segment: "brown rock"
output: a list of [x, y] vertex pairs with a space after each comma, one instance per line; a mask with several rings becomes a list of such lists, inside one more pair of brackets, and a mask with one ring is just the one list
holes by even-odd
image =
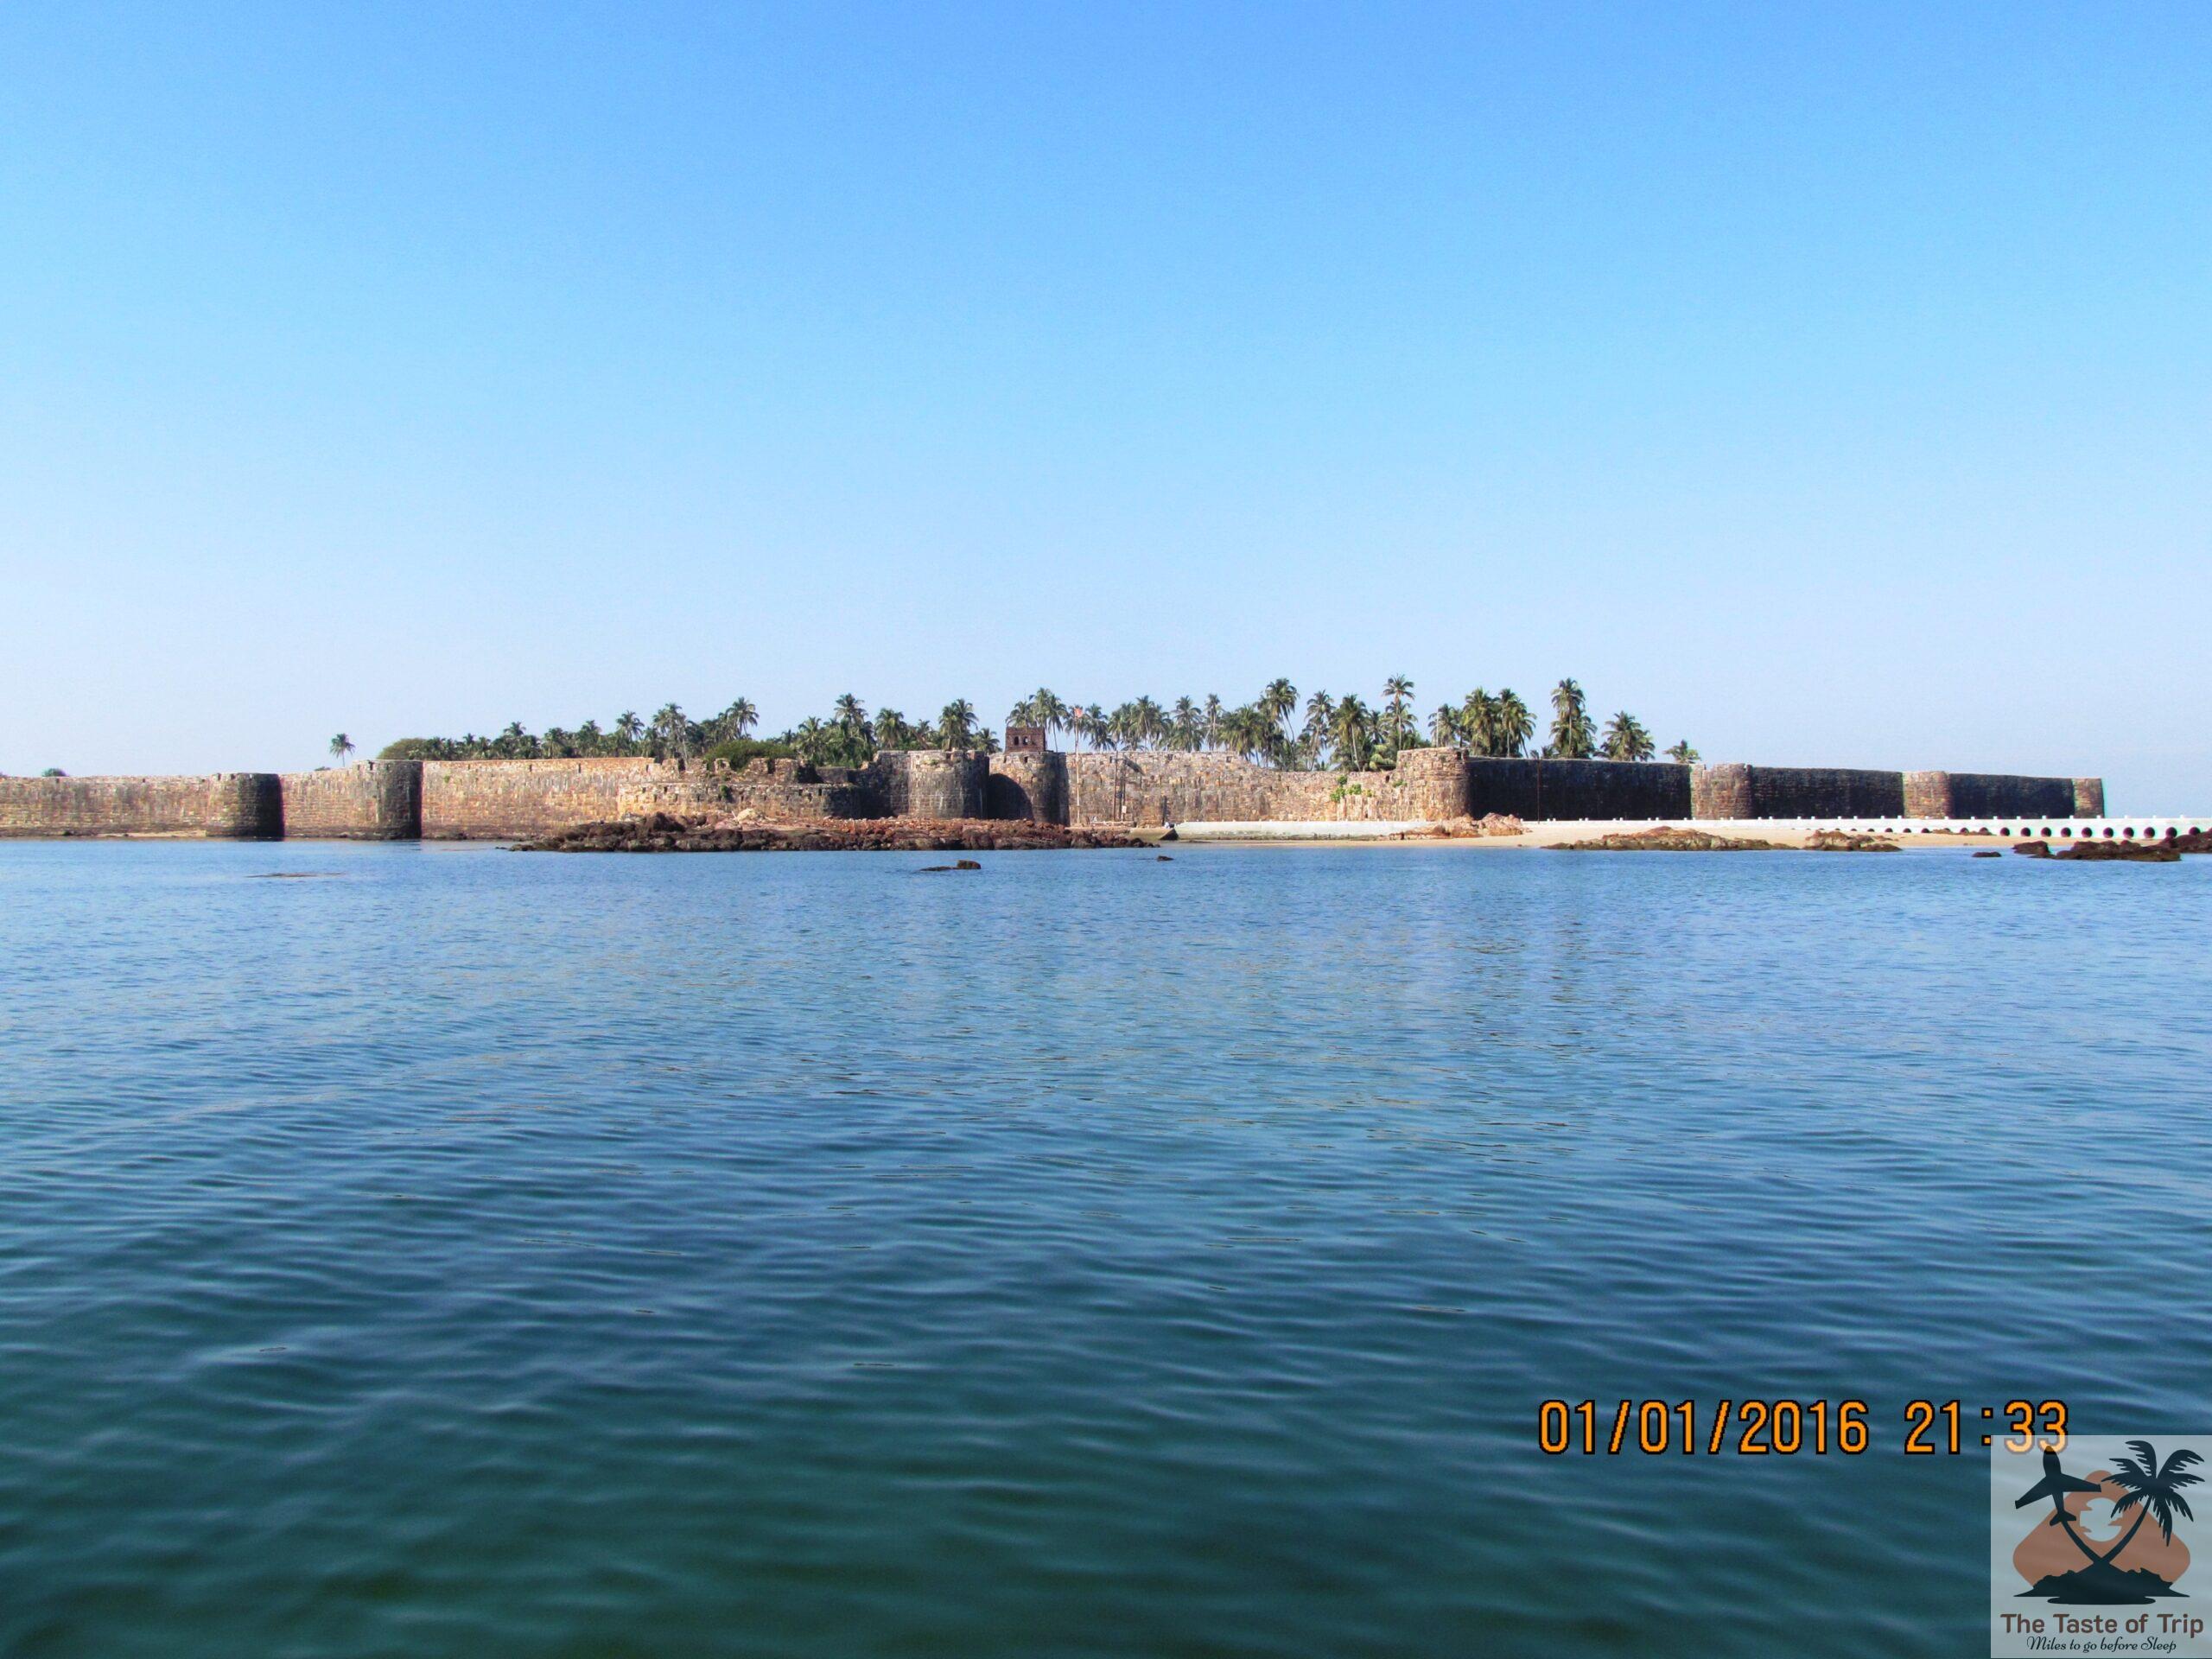
[[1775, 850], [1775, 844], [1756, 839], [1724, 837], [1708, 832], [1660, 824], [1643, 830], [1611, 834], [1589, 841], [1560, 843], [1558, 850], [1643, 850], [1672, 851]]
[[[684, 818], [658, 810], [631, 818], [590, 823], [518, 844], [517, 851], [670, 852], [856, 850], [948, 852], [1134, 848], [1142, 843], [1111, 831], [1021, 821], [818, 820], [802, 824], [762, 823], [751, 810], [728, 817]], [[979, 868], [968, 860], [948, 868]]]
[[1822, 830], [1815, 833], [1808, 842], [1808, 850], [1828, 852], [1893, 852], [1900, 850], [1898, 842], [1886, 837]]
[[2063, 861], [2112, 861], [2179, 863], [2182, 855], [2175, 846], [2163, 840], [2082, 840], [2054, 855]]

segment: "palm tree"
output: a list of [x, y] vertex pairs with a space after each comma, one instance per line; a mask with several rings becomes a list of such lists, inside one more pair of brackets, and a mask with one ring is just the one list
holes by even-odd
[[1269, 745], [1269, 734], [1277, 728], [1267, 710], [1255, 702], [1225, 711], [1221, 721], [1221, 741], [1224, 747], [1238, 758], [1249, 760], [1267, 754]]
[[1478, 687], [1466, 695], [1460, 707], [1458, 725], [1466, 747], [1475, 755], [1490, 755], [1497, 752], [1497, 703], [1483, 688]]
[[867, 712], [856, 695], [849, 692], [837, 697], [833, 705], [834, 722], [849, 733], [865, 738], [868, 726]]
[[1407, 714], [1408, 702], [1414, 688], [1414, 682], [1405, 675], [1394, 675], [1385, 681], [1388, 747], [1394, 752], [1403, 746], [1405, 734], [1411, 728]]
[[1176, 699], [1170, 714], [1170, 746], [1180, 751], [1190, 752], [1200, 747], [1203, 739], [1199, 712], [1196, 704], [1191, 697], [1185, 696]]
[[2120, 1541], [2098, 1560], [2108, 1565], [2123, 1553], [2147, 1516], [2156, 1516], [2164, 1541], [2171, 1542], [2174, 1514], [2194, 1519], [2187, 1501], [2181, 1495], [2181, 1488], [2202, 1483], [2201, 1477], [2185, 1471], [2204, 1460], [2196, 1452], [2182, 1448], [2171, 1453], [2161, 1466], [2153, 1445], [2145, 1440], [2127, 1442], [2133, 1457], [2119, 1457], [2107, 1480], [2125, 1489], [2125, 1495], [2113, 1505], [2115, 1517], [2131, 1509], [2138, 1510], [2134, 1521]]
[[1330, 735], [1338, 764], [1348, 771], [1363, 770], [1372, 746], [1373, 735], [1371, 716], [1357, 694], [1347, 694], [1337, 705], [1332, 719]]
[[603, 734], [595, 719], [588, 719], [577, 728], [575, 738], [580, 752], [587, 756], [601, 753], [603, 745]]
[[1298, 694], [1295, 687], [1286, 678], [1277, 677], [1265, 687], [1256, 704], [1265, 715], [1287, 734], [1285, 723], [1298, 709]]
[[1324, 690], [1316, 691], [1307, 700], [1302, 735], [1311, 757], [1318, 766], [1327, 749], [1336, 709], [1335, 700]]
[[680, 758], [689, 755], [690, 724], [679, 706], [672, 702], [663, 707], [653, 718], [651, 731], [656, 746], [663, 754], [675, 753]]
[[1209, 694], [1204, 701], [1202, 714], [1202, 733], [1205, 745], [1210, 747], [1220, 743], [1223, 735], [1224, 706], [1218, 694]]
[[1083, 713], [1081, 730], [1084, 736], [1095, 750], [1104, 751], [1115, 747], [1112, 724], [1103, 707], [1094, 702]]
[[624, 752], [634, 754], [645, 729], [645, 724], [634, 711], [626, 710], [617, 717], [613, 728], [615, 734], [624, 745]]
[[334, 760], [342, 766], [349, 755], [354, 752], [355, 747], [347, 734], [341, 732], [332, 737], [328, 746], [329, 751]]
[[902, 713], [887, 706], [878, 710], [872, 721], [872, 731], [874, 746], [878, 750], [897, 750], [907, 747], [912, 733]]
[[944, 706], [939, 715], [937, 734], [940, 747], [951, 750], [973, 747], [975, 732], [975, 713], [972, 704], [963, 699], [956, 699]]
[[1493, 745], [1491, 753], [1501, 757], [1518, 757], [1524, 753], [1535, 733], [1535, 726], [1532, 712], [1513, 690], [1508, 688], [1502, 690], [1493, 706]]
[[1679, 765], [1692, 766], [1698, 764], [1701, 758], [1699, 753], [1685, 740], [1679, 741], [1665, 752], [1669, 760]]
[[1440, 704], [1433, 713], [1427, 725], [1432, 745], [1439, 748], [1462, 747], [1462, 734], [1459, 713], [1451, 703]]
[[1044, 727], [1049, 741], [1052, 734], [1065, 728], [1069, 718], [1069, 709], [1049, 688], [1040, 688], [1027, 699], [1031, 717], [1027, 723]]
[[736, 699], [709, 723], [712, 733], [717, 742], [744, 739], [758, 723], [757, 710], [748, 699], [741, 696]]
[[1653, 743], [1648, 733], [1633, 715], [1620, 710], [1611, 719], [1604, 734], [1601, 752], [1605, 759], [1625, 761], [1648, 760], [1653, 753]]
[[826, 725], [818, 717], [809, 715], [789, 735], [789, 741], [800, 760], [810, 765], [820, 765], [827, 762], [834, 741], [833, 728]]
[[1141, 746], [1146, 747], [1157, 747], [1168, 734], [1169, 727], [1166, 713], [1150, 696], [1141, 696], [1131, 707], [1133, 726]]
[[1592, 730], [1586, 710], [1586, 700], [1580, 686], [1572, 677], [1561, 680], [1552, 693], [1554, 716], [1549, 753], [1562, 758], [1589, 759], [1594, 747]]

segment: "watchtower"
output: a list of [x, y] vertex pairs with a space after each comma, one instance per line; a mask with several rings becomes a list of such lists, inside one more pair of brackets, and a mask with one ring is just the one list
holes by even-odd
[[1042, 753], [1047, 751], [1047, 729], [1041, 726], [1021, 726], [1008, 724], [1005, 731], [1004, 752], [1009, 753]]

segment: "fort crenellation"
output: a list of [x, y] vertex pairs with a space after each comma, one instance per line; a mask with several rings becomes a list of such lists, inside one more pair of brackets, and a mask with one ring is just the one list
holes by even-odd
[[1986, 774], [1470, 756], [1451, 748], [1405, 750], [1394, 767], [1357, 772], [1279, 771], [1221, 753], [886, 750], [861, 768], [817, 767], [790, 760], [759, 760], [741, 770], [639, 757], [461, 760], [380, 760], [294, 774], [231, 772], [203, 777], [0, 778], [0, 836], [512, 841], [651, 810], [755, 815], [766, 823], [863, 818], [1021, 819], [1060, 824], [1151, 826], [1191, 822], [1358, 823], [1510, 815], [1526, 820], [2089, 817], [2105, 815], [2101, 780]]

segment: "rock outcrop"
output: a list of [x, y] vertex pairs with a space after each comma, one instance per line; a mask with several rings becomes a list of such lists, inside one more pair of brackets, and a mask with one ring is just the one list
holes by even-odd
[[515, 850], [569, 852], [677, 852], [855, 850], [936, 852], [1135, 848], [1145, 843], [1119, 833], [1025, 821], [882, 819], [812, 821], [785, 825], [747, 819], [713, 820], [652, 811], [634, 817], [590, 823], [518, 843]]
[[1895, 852], [1900, 850], [1899, 842], [1887, 837], [1833, 830], [1819, 830], [1811, 836], [1807, 843], [1808, 850], [1826, 852]]
[[1777, 850], [1774, 843], [1755, 839], [1726, 837], [1700, 830], [1662, 825], [1638, 831], [1613, 833], [1592, 839], [1560, 843], [1559, 850], [1702, 851]]

